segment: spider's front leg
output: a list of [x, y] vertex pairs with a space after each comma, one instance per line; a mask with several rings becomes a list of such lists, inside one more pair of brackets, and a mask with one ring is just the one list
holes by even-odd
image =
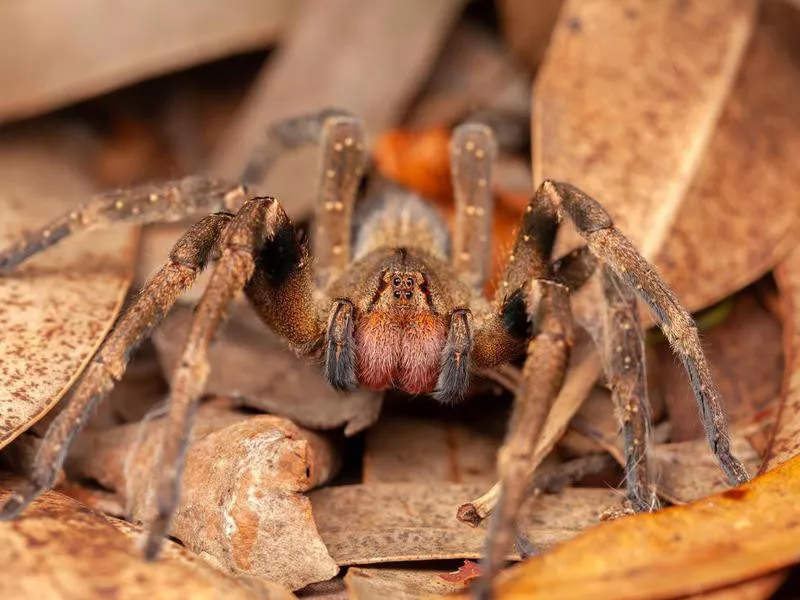
[[530, 282], [526, 295], [527, 314], [537, 330], [529, 343], [520, 386], [515, 395], [514, 406], [506, 438], [499, 452], [498, 463], [500, 494], [492, 516], [483, 566], [483, 575], [475, 590], [479, 598], [490, 598], [492, 581], [504, 563], [506, 553], [511, 546], [516, 532], [516, 519], [530, 481], [535, 448], [552, 403], [562, 386], [573, 341], [573, 329], [568, 290], [564, 285], [548, 279], [536, 279]]
[[690, 315], [679, 303], [674, 293], [659, 275], [654, 266], [648, 263], [629, 240], [615, 227], [610, 217], [600, 204], [572, 185], [548, 180], [542, 183], [535, 195], [539, 202], [553, 205], [563, 214], [572, 220], [580, 234], [587, 240], [590, 250], [610, 269], [618, 280], [631, 288], [650, 308], [663, 332], [683, 364], [690, 380], [709, 444], [731, 485], [738, 485], [747, 481], [749, 477], [743, 464], [733, 455], [722, 398], [712, 378], [695, 323]]
[[34, 499], [51, 486], [63, 463], [71, 443], [97, 405], [124, 374], [131, 353], [162, 319], [183, 292], [190, 287], [213, 254], [220, 236], [231, 220], [231, 214], [221, 213], [208, 216], [192, 227], [174, 246], [166, 263], [148, 282], [130, 308], [123, 314], [105, 339], [68, 397], [65, 407], [50, 425], [35, 460], [31, 479], [22, 490], [15, 492], [0, 510], [0, 520], [12, 519], [21, 513]]
[[193, 414], [209, 374], [208, 349], [231, 301], [245, 289], [255, 308], [263, 313], [266, 299], [278, 306], [291, 306], [291, 314], [282, 316], [282, 326], [268, 318], [267, 322], [297, 347], [310, 349], [324, 331], [313, 298], [311, 264], [305, 246], [277, 200], [265, 196], [247, 201], [228, 226], [220, 245], [221, 251], [207, 288], [197, 306], [180, 362], [173, 378], [156, 487], [156, 515], [150, 526], [145, 552], [147, 559], [156, 557], [169, 530], [171, 520], [178, 502], [183, 462], [191, 431]]

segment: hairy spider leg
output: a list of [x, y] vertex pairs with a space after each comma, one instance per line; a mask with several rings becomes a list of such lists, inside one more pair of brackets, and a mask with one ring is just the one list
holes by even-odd
[[[266, 248], [282, 231], [292, 226], [275, 198], [259, 197], [247, 201], [229, 224], [221, 242], [220, 255], [208, 285], [196, 309], [181, 359], [172, 379], [167, 426], [164, 433], [156, 486], [156, 516], [150, 524], [144, 555], [150, 560], [156, 557], [168, 532], [179, 499], [181, 476], [195, 409], [204, 389], [210, 369], [207, 356], [210, 345], [234, 297], [242, 291], [257, 267], [257, 256], [264, 258]], [[275, 254], [276, 261], [282, 256]]]
[[366, 143], [363, 125], [358, 119], [347, 116], [335, 116], [327, 119], [323, 124], [320, 141], [321, 153], [321, 164], [314, 233], [312, 241], [315, 260], [314, 270], [317, 286], [323, 290], [346, 269], [351, 259], [352, 216], [360, 181], [367, 163]]
[[163, 318], [181, 294], [192, 285], [213, 254], [217, 241], [232, 217], [227, 214], [214, 214], [201, 220], [179, 239], [170, 253], [169, 259], [144, 287], [133, 304], [123, 314], [103, 342], [70, 394], [64, 409], [50, 425], [35, 459], [31, 480], [19, 491], [14, 492], [0, 511], [0, 520], [14, 519], [37, 497], [52, 485], [73, 439], [83, 426], [94, 408], [107, 394], [124, 373], [131, 353]]
[[222, 210], [235, 212], [244, 201], [246, 194], [242, 186], [201, 176], [190, 176], [158, 185], [149, 184], [101, 193], [37, 230], [20, 238], [0, 251], [0, 274], [5, 274], [31, 256], [46, 249], [71, 235], [92, 230], [108, 228], [122, 223], [139, 224], [173, 222], [194, 215], [205, 215], [211, 212]]
[[733, 454], [722, 399], [710, 371], [694, 321], [687, 311], [679, 303], [674, 293], [655, 270], [640, 254], [631, 242], [615, 227], [609, 215], [598, 202], [570, 184], [545, 180], [535, 194], [542, 199], [548, 200], [563, 214], [569, 217], [594, 254], [605, 264], [649, 306], [663, 332], [686, 370], [694, 393], [709, 445], [732, 485], [738, 485], [747, 481], [749, 477], [743, 464]]
[[644, 337], [638, 314], [635, 293], [621, 281], [607, 265], [603, 265], [602, 271], [604, 295], [606, 302], [603, 351], [607, 379], [622, 427], [624, 453], [626, 462], [624, 468], [628, 499], [636, 512], [645, 512], [658, 509], [659, 503], [652, 482], [648, 448], [650, 441], [651, 414], [647, 391]]
[[491, 235], [493, 216], [492, 168], [497, 154], [497, 144], [490, 128], [478, 123], [467, 123], [457, 127], [453, 133], [450, 144], [451, 173], [455, 204], [455, 219], [451, 263], [457, 276], [472, 287], [476, 294], [480, 294], [491, 272]]
[[527, 345], [527, 352], [521, 383], [515, 395], [513, 410], [506, 437], [498, 455], [500, 494], [492, 516], [482, 568], [483, 576], [476, 586], [476, 595], [480, 598], [491, 598], [491, 582], [504, 564], [506, 554], [516, 536], [516, 520], [530, 482], [530, 474], [533, 467], [534, 451], [550, 408], [563, 383], [573, 339], [573, 328], [568, 289], [564, 286], [548, 279], [535, 279], [529, 283], [526, 297], [527, 313], [530, 320], [536, 324], [536, 334]]

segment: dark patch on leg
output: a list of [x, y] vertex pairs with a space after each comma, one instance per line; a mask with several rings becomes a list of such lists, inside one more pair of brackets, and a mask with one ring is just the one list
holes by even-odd
[[526, 339], [530, 337], [532, 330], [527, 313], [525, 301], [525, 295], [522, 289], [518, 289], [504, 300], [500, 312], [500, 316], [502, 325], [507, 332], [516, 338], [521, 339]]
[[471, 314], [468, 309], [456, 309], [452, 314], [447, 339], [441, 360], [441, 368], [433, 398], [442, 403], [453, 403], [461, 400], [467, 391], [469, 384], [469, 371], [470, 359], [473, 346], [473, 336]]
[[325, 365], [325, 377], [334, 389], [345, 392], [354, 390], [358, 385], [356, 373], [356, 357], [354, 335], [354, 307], [351, 301], [342, 299], [338, 300], [331, 313], [326, 336]]
[[257, 269], [261, 270], [265, 275], [268, 282], [274, 286], [281, 286], [302, 263], [308, 254], [303, 240], [289, 221], [285, 220], [278, 227], [273, 239], [267, 241], [257, 250], [256, 263]]

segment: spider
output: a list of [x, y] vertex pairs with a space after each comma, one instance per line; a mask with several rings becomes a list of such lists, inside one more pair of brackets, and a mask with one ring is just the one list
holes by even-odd
[[[8, 273], [16, 264], [73, 233], [120, 223], [174, 221], [200, 212], [207, 213], [178, 240], [164, 265], [151, 278], [106, 337], [46, 433], [29, 482], [0, 509], [0, 519], [12, 519], [53, 483], [71, 443], [96, 405], [122, 376], [132, 350], [146, 337], [210, 261], [217, 263], [199, 304], [171, 388], [168, 422], [156, 484], [157, 515], [150, 526], [144, 555], [156, 558], [178, 500], [182, 464], [193, 415], [208, 374], [207, 350], [233, 298], [243, 291], [266, 325], [280, 335], [300, 355], [318, 358], [332, 387], [345, 392], [361, 386], [376, 390], [398, 388], [412, 394], [430, 394], [440, 402], [458, 402], [467, 390], [472, 372], [526, 357], [508, 432], [499, 454], [500, 500], [494, 513], [485, 566], [486, 582], [498, 571], [515, 534], [515, 518], [525, 494], [535, 441], [551, 402], [562, 385], [573, 336], [569, 295], [599, 268], [606, 300], [607, 330], [603, 352], [624, 435], [627, 495], [636, 511], [657, 506], [647, 470], [648, 407], [645, 388], [642, 334], [636, 311], [636, 294], [648, 305], [687, 371], [711, 447], [731, 484], [746, 482], [747, 471], [731, 451], [722, 401], [712, 379], [693, 320], [655, 270], [616, 227], [600, 204], [572, 185], [548, 180], [539, 186], [526, 209], [500, 285], [493, 300], [482, 295], [487, 276], [492, 212], [491, 173], [498, 146], [489, 127], [473, 122], [457, 126], [451, 139], [451, 163], [456, 211], [453, 237], [435, 210], [416, 195], [396, 187], [386, 187], [380, 196], [354, 206], [367, 160], [362, 123], [342, 111], [328, 110], [280, 122], [270, 127], [237, 185], [196, 175], [157, 186], [150, 185], [104, 193], [0, 252], [0, 273]], [[249, 195], [245, 186], [258, 183], [283, 152], [312, 142], [321, 145], [322, 163], [311, 245], [296, 230], [276, 198]], [[587, 245], [555, 262], [550, 258], [561, 219], [571, 219]]]

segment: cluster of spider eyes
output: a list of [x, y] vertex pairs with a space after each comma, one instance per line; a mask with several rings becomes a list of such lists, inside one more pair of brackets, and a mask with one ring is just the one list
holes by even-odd
[[[404, 296], [407, 299], [411, 299], [413, 295], [413, 292], [409, 290], [403, 292], [399, 289], [395, 289], [393, 295], [395, 299], [399, 299]], [[393, 287], [398, 288], [402, 285], [402, 280], [399, 276], [395, 276], [392, 281]], [[415, 282], [414, 282], [413, 278], [409, 277], [405, 280], [405, 287], [413, 288]]]

